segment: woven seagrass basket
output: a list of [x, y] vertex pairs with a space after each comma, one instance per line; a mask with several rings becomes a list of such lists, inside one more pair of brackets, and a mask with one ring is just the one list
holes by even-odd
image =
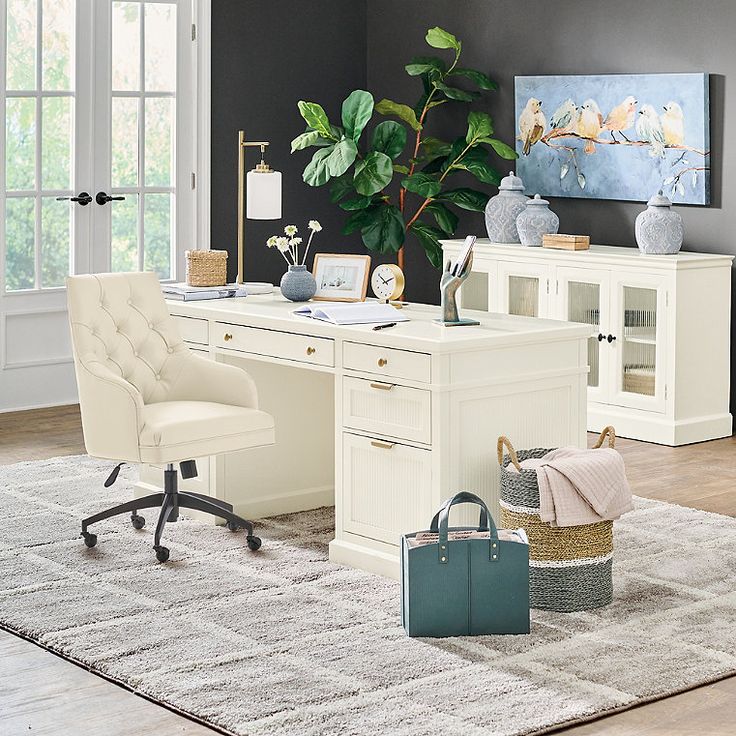
[[186, 283], [190, 286], [224, 286], [227, 282], [227, 251], [215, 250], [190, 250], [185, 252], [186, 258]]
[[[520, 463], [529, 458], [540, 458], [554, 448], [539, 448], [516, 451], [507, 437], [498, 438], [497, 453], [501, 471], [501, 527], [509, 529], [523, 527], [529, 537], [530, 591], [530, 607], [561, 612], [581, 611], [611, 604], [613, 592], [612, 577], [613, 523], [609, 521], [570, 527], [554, 527], [541, 520], [539, 491], [536, 470], [521, 468]], [[600, 448], [607, 435], [610, 448], [615, 446], [615, 430], [606, 426], [594, 447]], [[508, 467], [512, 462], [518, 472], [509, 471]], [[505, 456], [504, 447], [510, 453]]]

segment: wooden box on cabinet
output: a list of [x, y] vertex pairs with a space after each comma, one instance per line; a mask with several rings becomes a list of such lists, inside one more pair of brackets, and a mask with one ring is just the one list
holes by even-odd
[[[588, 345], [588, 430], [597, 431], [613, 423], [621, 436], [675, 446], [727, 436], [732, 433], [732, 417], [729, 412], [730, 356], [731, 256], [690, 253], [662, 256], [643, 255], [635, 248], [592, 245], [588, 251], [564, 251], [476, 241], [471, 289], [462, 288], [460, 299], [462, 307], [587, 323], [592, 327]], [[459, 254], [461, 240], [443, 241], [446, 258]]]

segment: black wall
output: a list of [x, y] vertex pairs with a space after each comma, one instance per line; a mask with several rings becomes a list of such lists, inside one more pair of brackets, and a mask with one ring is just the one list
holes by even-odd
[[[321, 102], [330, 116], [339, 120], [340, 103], [353, 89], [366, 87], [366, 0], [313, 0], [305, 4], [290, 0], [212, 0], [212, 203], [211, 248], [229, 250], [229, 278], [234, 279], [237, 267], [237, 131], [242, 128], [249, 140], [270, 140], [266, 161], [283, 174], [283, 221], [246, 221], [245, 275], [248, 280], [278, 283], [286, 265], [278, 253], [265, 247], [267, 236], [282, 231], [284, 224], [293, 223], [305, 231], [308, 219], [318, 219], [325, 229], [314, 238], [318, 250], [332, 252], [356, 252], [363, 247], [358, 238], [339, 235], [344, 219], [342, 211], [330, 203], [328, 188], [312, 188], [303, 183], [301, 175], [310, 155], [307, 151], [290, 155], [290, 141], [305, 130], [296, 106], [299, 99]], [[246, 153], [246, 169], [251, 169], [259, 161], [257, 148]]]

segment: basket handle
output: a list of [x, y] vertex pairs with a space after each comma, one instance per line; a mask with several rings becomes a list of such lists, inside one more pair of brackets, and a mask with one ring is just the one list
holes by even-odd
[[498, 437], [497, 446], [497, 456], [499, 465], [503, 466], [504, 452], [504, 446], [506, 447], [510, 455], [511, 461], [517, 470], [521, 471], [522, 469], [518, 460], [517, 454], [511, 442], [507, 437], [502, 435]]
[[615, 448], [615, 444], [616, 436], [614, 426], [608, 425], [602, 430], [598, 439], [594, 445], [593, 444], [593, 449], [599, 449], [603, 444], [604, 440], [608, 435], [608, 445], [611, 449]]

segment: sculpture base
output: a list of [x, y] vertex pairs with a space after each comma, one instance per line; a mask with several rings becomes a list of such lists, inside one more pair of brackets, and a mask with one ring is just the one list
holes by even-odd
[[457, 321], [446, 321], [439, 319], [434, 320], [434, 322], [443, 326], [449, 327], [456, 326], [475, 326], [480, 325], [480, 322], [476, 320], [464, 318], [461, 318]]

